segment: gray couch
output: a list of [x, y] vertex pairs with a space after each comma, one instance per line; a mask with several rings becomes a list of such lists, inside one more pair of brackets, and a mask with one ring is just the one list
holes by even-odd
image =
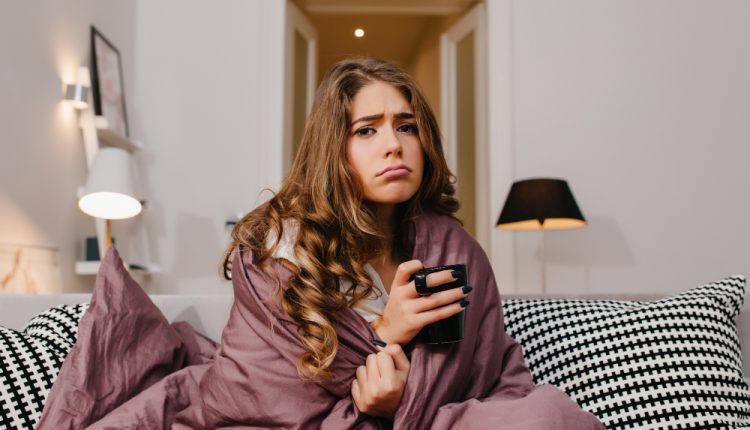
[[[162, 311], [169, 321], [188, 321], [200, 332], [218, 341], [227, 319], [232, 302], [232, 296], [226, 295], [151, 295], [152, 300]], [[22, 329], [29, 319], [40, 312], [55, 305], [84, 303], [90, 300], [90, 294], [28, 295], [0, 294], [0, 325], [16, 329]], [[737, 321], [738, 332], [744, 358], [750, 351], [750, 305], [746, 302]], [[652, 300], [664, 296], [652, 295], [577, 295], [564, 298], [601, 299], [634, 300]], [[535, 295], [504, 295], [503, 298], [537, 298], [542, 297]], [[744, 375], [750, 375], [750, 360], [743, 360]], [[563, 297], [549, 295], [545, 298]]]

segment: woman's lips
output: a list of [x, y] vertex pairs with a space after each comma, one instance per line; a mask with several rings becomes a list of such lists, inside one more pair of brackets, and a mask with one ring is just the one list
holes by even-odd
[[396, 169], [390, 170], [380, 175], [381, 177], [386, 178], [391, 178], [398, 177], [406, 175], [408, 175], [410, 171], [406, 168], [398, 168]]
[[381, 176], [390, 171], [398, 170], [403, 169], [407, 171], [407, 172], [411, 172], [411, 168], [402, 163], [398, 164], [397, 164], [389, 166], [379, 172], [376, 176]]

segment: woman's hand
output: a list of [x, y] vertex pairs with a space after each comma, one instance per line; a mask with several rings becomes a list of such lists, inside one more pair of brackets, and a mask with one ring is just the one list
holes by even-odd
[[[389, 294], [388, 301], [381, 317], [375, 320], [372, 324], [379, 337], [388, 344], [405, 344], [412, 340], [424, 326], [459, 313], [470, 303], [464, 299], [472, 287], [456, 288], [421, 297], [418, 295], [413, 281], [409, 281], [409, 277], [424, 267], [419, 260], [410, 260], [399, 265], [396, 272]], [[428, 274], [426, 278], [427, 287], [432, 287], [444, 284], [455, 280], [450, 270], [445, 270]]]
[[351, 393], [355, 404], [360, 411], [369, 415], [392, 419], [400, 403], [409, 372], [410, 366], [408, 359], [398, 344], [391, 344], [382, 349], [376, 354], [368, 354], [365, 366], [360, 366], [356, 372], [356, 378], [352, 381]]

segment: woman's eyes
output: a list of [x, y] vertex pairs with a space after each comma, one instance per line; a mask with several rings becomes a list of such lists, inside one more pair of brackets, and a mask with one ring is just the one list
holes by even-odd
[[[409, 123], [410, 124], [406, 124], [400, 125], [397, 129], [397, 131], [402, 133], [417, 134], [417, 125]], [[367, 136], [372, 134], [376, 132], [375, 128], [371, 127], [363, 127], [355, 131], [355, 134], [359, 136]]]
[[359, 129], [354, 133], [360, 136], [366, 136], [371, 134], [375, 132], [375, 129], [371, 127], [364, 127]]
[[400, 126], [397, 130], [401, 132], [410, 133], [415, 133], [416, 135], [417, 130], [417, 126], [418, 125], [409, 123], [410, 124], [404, 124]]

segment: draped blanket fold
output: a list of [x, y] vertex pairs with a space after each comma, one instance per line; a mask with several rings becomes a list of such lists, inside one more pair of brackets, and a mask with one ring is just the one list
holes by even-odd
[[[479, 245], [456, 220], [444, 215], [425, 213], [407, 224], [405, 242], [407, 254], [428, 266], [465, 263], [468, 267], [471, 305], [466, 309], [465, 338], [459, 343], [437, 346], [414, 341], [405, 348], [411, 367], [402, 400], [393, 420], [379, 419], [359, 412], [351, 397], [350, 389], [357, 367], [364, 364], [368, 354], [378, 352], [369, 340], [378, 336], [367, 322], [350, 308], [336, 314], [334, 325], [339, 338], [339, 349], [331, 368], [333, 377], [322, 382], [302, 381], [294, 364], [304, 350], [297, 335], [298, 327], [280, 308], [275, 277], [260, 268], [250, 250], [236, 252], [232, 267], [235, 300], [214, 362], [204, 373], [199, 386], [201, 401], [192, 403], [176, 417], [173, 428], [307, 428], [340, 429], [400, 428], [409, 429], [438, 428], [571, 429], [581, 430], [605, 428], [596, 417], [582, 409], [562, 391], [551, 385], [534, 385], [519, 344], [505, 333], [500, 298], [489, 260]], [[269, 263], [279, 275], [284, 289], [292, 273], [274, 258]]]

